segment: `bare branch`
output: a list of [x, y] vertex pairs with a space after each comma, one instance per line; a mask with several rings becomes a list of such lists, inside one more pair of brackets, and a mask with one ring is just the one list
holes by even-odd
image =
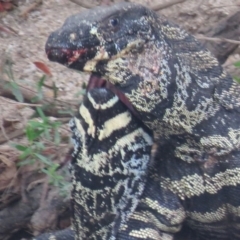
[[240, 45], [240, 41], [236, 40], [229, 39], [223, 38], [216, 38], [208, 37], [201, 35], [196, 35], [194, 36], [198, 39], [209, 41], [216, 42], [225, 42], [223, 41], [227, 42]]
[[93, 8], [97, 6], [97, 3], [96, 5], [92, 4], [89, 3], [83, 0], [70, 0], [70, 1], [75, 3], [81, 6], [81, 7], [89, 9], [89, 8]]
[[158, 4], [149, 8], [153, 9], [151, 10], [157, 11], [170, 7], [177, 4], [185, 2], [187, 0], [172, 0], [172, 1], [165, 3]]
[[[185, 0], [173, 0], [171, 1], [166, 3], [158, 4], [152, 7], [150, 7], [152, 10], [157, 11], [173, 6], [173, 5], [181, 3], [187, 1]], [[86, 2], [88, 1], [82, 0], [70, 0], [70, 1], [75, 3], [79, 5], [84, 8], [91, 9], [89, 8], [93, 8], [99, 5], [100, 4], [93, 4]]]
[[[16, 105], [23, 106], [36, 107], [40, 107], [43, 105], [41, 104], [35, 104], [27, 103], [15, 102], [11, 101], [6, 98], [5, 97], [4, 102], [8, 102], [6, 103]], [[2, 104], [6, 104], [4, 103], [0, 103], [0, 107]]]
[[209, 10], [220, 8], [229, 7], [235, 7], [240, 6], [240, 4], [235, 4], [231, 5], [225, 5], [215, 6], [208, 9]]
[[24, 9], [20, 14], [20, 16], [26, 18], [29, 13], [34, 10], [41, 4], [44, 2], [41, 0], [36, 0], [35, 2], [31, 4], [28, 8]]

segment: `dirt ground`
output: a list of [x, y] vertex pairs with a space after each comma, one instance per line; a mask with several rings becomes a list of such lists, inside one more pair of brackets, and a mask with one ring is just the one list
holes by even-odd
[[[44, 49], [45, 43], [50, 33], [62, 25], [64, 21], [68, 16], [79, 12], [83, 10], [81, 6], [69, 0], [43, 0], [41, 4], [24, 16], [23, 13], [36, 1], [32, 0], [23, 0], [19, 1], [15, 1], [17, 4], [12, 11], [0, 12], [0, 82], [9, 80], [9, 74], [6, 74], [7, 63], [11, 63], [14, 81], [25, 89], [36, 89], [36, 85], [44, 74], [33, 62], [40, 62], [48, 66], [52, 75], [47, 77], [45, 84], [49, 86], [55, 84], [58, 89], [58, 97], [65, 103], [72, 102], [76, 94], [81, 90], [83, 81], [87, 80], [87, 76], [70, 70], [60, 65], [48, 61]], [[35, 198], [32, 194], [38, 195], [41, 200], [40, 206], [35, 206], [35, 214], [37, 209], [46, 207], [43, 214], [36, 214], [32, 217], [25, 218], [25, 223], [19, 225], [17, 221], [22, 221], [20, 219], [0, 230], [0, 240], [15, 239], [24, 239], [29, 238], [30, 234], [37, 234], [45, 230], [47, 224], [46, 220], [51, 214], [54, 216], [48, 229], [63, 228], [69, 225], [69, 214], [68, 209], [60, 212], [66, 214], [67, 218], [58, 219], [59, 214], [55, 212], [44, 215], [50, 207], [53, 199], [57, 196], [54, 188], [49, 189], [46, 185], [41, 174], [37, 173], [34, 176], [34, 180], [27, 180], [23, 176], [27, 171], [29, 179], [33, 176], [30, 173], [34, 167], [19, 170], [16, 164], [19, 160], [17, 151], [12, 147], [12, 143], [21, 142], [26, 142], [26, 138], [21, 134], [27, 122], [35, 110], [28, 105], [18, 104], [10, 98], [0, 96], [0, 190], [0, 224], [1, 222], [1, 216], [6, 216], [7, 221], [14, 221], [7, 219], [10, 215], [3, 211], [14, 206], [15, 202], [20, 199], [26, 202], [30, 201]], [[225, 18], [229, 15], [240, 9], [240, 0], [194, 0], [187, 0], [184, 2], [165, 9], [158, 12], [165, 15], [181, 25], [186, 29], [194, 34], [203, 30]], [[71, 145], [65, 144], [59, 155], [59, 148], [54, 149], [55, 153], [58, 152], [59, 162], [62, 163], [66, 160], [67, 151]], [[149, 6], [171, 1], [155, 0], [143, 0], [134, 2], [146, 4]], [[240, 59], [238, 49], [229, 59], [226, 64], [231, 66], [231, 63]], [[60, 133], [66, 137], [71, 136], [68, 128], [65, 124]], [[47, 97], [53, 97], [53, 91], [46, 88], [45, 93]], [[44, 226], [40, 229], [38, 218], [43, 218]], [[59, 207], [64, 202], [68, 201], [68, 197], [60, 199]], [[39, 185], [39, 178], [40, 180], [41, 189], [35, 190], [35, 186]], [[31, 194], [25, 197], [26, 187]], [[11, 132], [16, 132], [16, 135], [11, 136]], [[96, 1], [90, 1], [93, 5]], [[106, 4], [110, 1], [102, 1]], [[79, 102], [81, 97], [76, 98]]]

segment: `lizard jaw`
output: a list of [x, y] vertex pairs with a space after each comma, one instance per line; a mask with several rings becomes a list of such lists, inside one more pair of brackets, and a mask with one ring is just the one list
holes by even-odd
[[[46, 46], [46, 53], [49, 59], [49, 60], [58, 62], [65, 65], [70, 66], [74, 64], [78, 65], [81, 64], [86, 68], [90, 68], [84, 71], [87, 72], [91, 72], [93, 67], [95, 67], [90, 64], [86, 64], [86, 62], [80, 60], [85, 58], [85, 56], [88, 52], [88, 50], [83, 48], [84, 49], [75, 50], [60, 48], [47, 48]], [[90, 77], [89, 82], [87, 87], [87, 91], [88, 91], [94, 88], [106, 88], [113, 92], [127, 107], [136, 117], [138, 115], [137, 114], [132, 105], [126, 96], [115, 86], [108, 81], [104, 80], [101, 76], [95, 73], [92, 73]], [[97, 64], [97, 61], [93, 62], [93, 63]], [[88, 63], [91, 62], [90, 60]]]
[[[49, 48], [49, 50], [46, 46], [46, 52], [47, 56], [50, 61], [57, 62], [71, 68], [79, 69], [79, 66], [84, 66], [86, 59], [85, 61], [86, 56], [90, 50], [83, 48], [74, 50], [65, 48], [59, 48], [57, 47], [53, 48]], [[71, 67], [71, 65], [77, 65], [77, 67]]]
[[[120, 100], [134, 115], [138, 117], [138, 115], [133, 106], [123, 92], [119, 90], [117, 86], [115, 86], [108, 81], [104, 80], [99, 72], [95, 67], [101, 62], [108, 61], [111, 57], [108, 53], [104, 47], [96, 47], [68, 48], [62, 45], [55, 41], [55, 34], [51, 34], [54, 36], [50, 36], [46, 44], [45, 49], [47, 56], [50, 61], [57, 62], [66, 66], [70, 68], [90, 73], [91, 74], [87, 88], [87, 92], [88, 91], [94, 88], [104, 88], [108, 89], [116, 95], [117, 95]], [[132, 46], [139, 45], [139, 43], [135, 43], [131, 44], [125, 49], [117, 54], [117, 55], [112, 57], [112, 59], [123, 56], [129, 51], [131, 50]]]
[[[138, 116], [132, 105], [126, 96], [115, 86], [108, 81], [104, 80], [101, 76], [95, 73], [92, 73], [89, 80], [87, 87], [87, 91], [88, 91], [94, 88], [106, 88], [113, 92], [127, 107], [135, 116]], [[57, 58], [57, 62], [61, 63], [68, 66], [75, 63], [75, 61], [78, 65], [81, 61], [79, 61], [79, 57], [87, 52], [87, 50], [83, 49], [78, 50], [74, 51], [68, 49], [64, 49], [57, 48], [46, 51], [47, 53], [48, 58], [52, 61], [56, 61]], [[89, 69], [89, 73], [91, 70], [93, 69]]]

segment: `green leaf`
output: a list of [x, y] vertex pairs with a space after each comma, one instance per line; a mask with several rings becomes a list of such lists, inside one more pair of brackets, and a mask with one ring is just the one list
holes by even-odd
[[235, 63], [234, 64], [235, 67], [239, 67], [240, 69], [240, 61]]
[[52, 164], [52, 165], [47, 168], [43, 168], [42, 171], [43, 172], [49, 176], [49, 183], [55, 186], [59, 187], [64, 178], [60, 175], [57, 172], [57, 170], [59, 166], [59, 164], [53, 163]]
[[55, 128], [54, 133], [54, 143], [58, 145], [60, 144], [60, 139], [61, 141], [60, 135], [58, 129], [59, 128]]
[[41, 142], [36, 142], [34, 143], [35, 145], [37, 150], [41, 150], [40, 151], [44, 149], [45, 147], [45, 145]]
[[24, 99], [20, 89], [16, 82], [12, 82], [10, 83], [11, 87], [11, 90], [16, 99], [20, 102], [24, 102]]
[[48, 119], [45, 115], [42, 109], [43, 108], [37, 107], [36, 109], [39, 115], [44, 122], [48, 122]]
[[54, 81], [53, 84], [54, 98], [56, 99], [58, 95], [58, 90], [59, 90]]
[[37, 95], [31, 100], [34, 101], [38, 101], [43, 99], [43, 89], [42, 89], [44, 85], [45, 79], [46, 81], [46, 77], [44, 74], [37, 83]]
[[37, 129], [30, 127], [32, 126], [27, 126], [26, 129], [26, 135], [29, 141], [32, 142], [36, 139], [39, 138], [44, 131], [44, 129]]
[[13, 146], [18, 150], [20, 151], [24, 151], [28, 148], [30, 147], [18, 144], [14, 144]]
[[17, 163], [17, 166], [21, 166], [30, 165], [34, 164], [36, 161], [37, 160], [31, 159], [25, 159], [27, 160], [23, 160]]
[[46, 79], [46, 75], [43, 75], [40, 79], [37, 84], [38, 90], [41, 91], [43, 86], [44, 86], [44, 83]]
[[20, 159], [24, 159], [32, 155], [34, 150], [30, 147], [28, 147], [28, 149], [27, 147], [25, 151], [23, 151], [23, 152], [19, 157]]
[[42, 100], [42, 97], [38, 95], [34, 97], [31, 99], [32, 104], [33, 103], [35, 103], [39, 101], [40, 100]]
[[234, 80], [239, 83], [240, 83], [240, 78], [238, 77], [234, 77]]
[[44, 169], [41, 169], [42, 172], [48, 175], [49, 175], [49, 173], [47, 169], [43, 168]]
[[28, 126], [32, 128], [33, 129], [43, 129], [45, 125], [46, 124], [40, 121], [32, 120], [31, 119], [28, 123]]
[[45, 130], [44, 131], [44, 136], [47, 140], [52, 141], [51, 133], [49, 127], [50, 126], [46, 126]]
[[46, 165], [52, 165], [52, 163], [51, 160], [50, 162], [48, 158], [40, 154], [36, 153], [33, 154], [40, 160], [40, 161]]

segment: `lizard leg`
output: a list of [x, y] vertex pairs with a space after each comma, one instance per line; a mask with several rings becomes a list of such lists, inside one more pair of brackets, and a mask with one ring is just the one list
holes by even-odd
[[160, 180], [158, 174], [158, 168], [154, 167], [151, 167], [148, 176], [144, 192], [135, 211], [130, 217], [126, 225], [124, 225], [118, 235], [117, 240], [132, 240], [136, 239], [161, 240], [170, 240], [174, 239], [174, 235], [181, 230], [182, 224], [185, 220], [186, 216], [184, 209], [178, 197], [170, 191], [166, 189], [160, 188]]

